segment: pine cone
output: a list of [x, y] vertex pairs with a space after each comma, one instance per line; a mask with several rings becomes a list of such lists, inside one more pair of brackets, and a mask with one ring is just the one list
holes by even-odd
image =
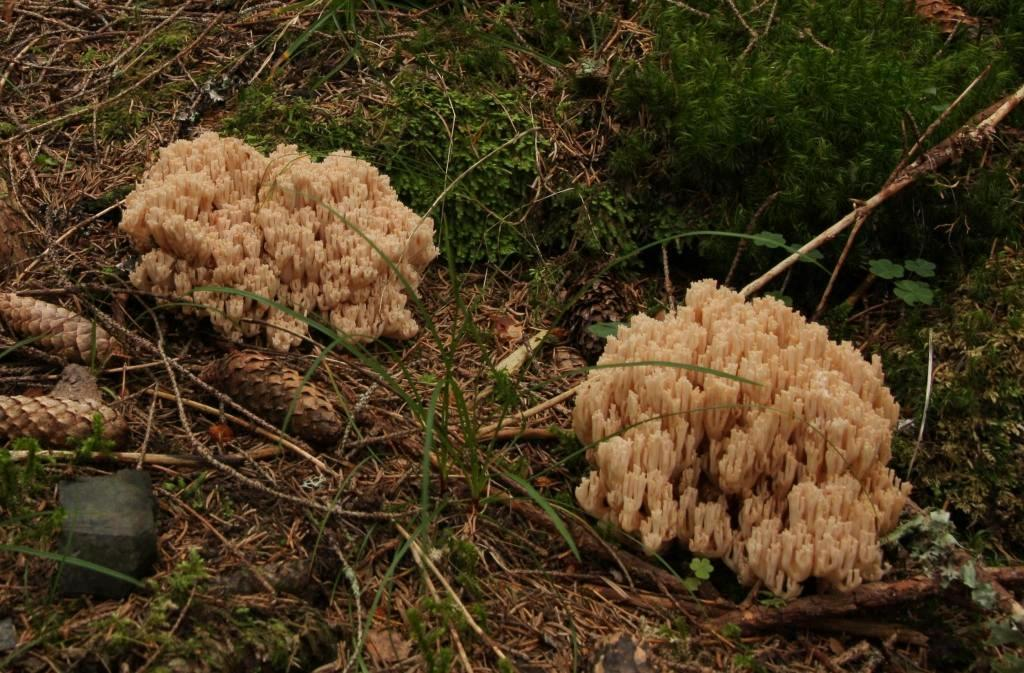
[[40, 337], [32, 344], [57, 353], [71, 362], [92, 363], [94, 337], [95, 339], [95, 360], [99, 363], [106, 361], [115, 351], [116, 343], [106, 331], [80, 315], [56, 305], [33, 298], [20, 296], [10, 293], [0, 293], [0, 315], [14, 332], [22, 337]]
[[596, 281], [590, 280], [583, 281], [592, 285], [591, 289], [569, 308], [564, 322], [569, 331], [569, 343], [577, 348], [589, 364], [595, 363], [603, 352], [606, 339], [593, 333], [587, 328], [598, 323], [617, 323], [624, 322], [642, 309], [641, 292], [637, 285], [613, 278], [603, 278]]
[[123, 436], [127, 425], [114, 410], [97, 400], [60, 398], [47, 395], [36, 397], [16, 396], [0, 396], [0, 435], [10, 438], [31, 437], [52, 446], [63, 447], [71, 440], [89, 436], [92, 432], [94, 415], [98, 413], [103, 417], [103, 437], [116, 440]]
[[210, 365], [202, 373], [203, 380], [216, 386], [239, 403], [280, 427], [297, 396], [297, 401], [289, 421], [288, 429], [304, 439], [317, 444], [326, 444], [337, 440], [343, 432], [343, 422], [326, 394], [311, 382], [302, 383], [303, 375], [297, 371], [282, 366], [276, 358], [252, 351], [237, 351]]

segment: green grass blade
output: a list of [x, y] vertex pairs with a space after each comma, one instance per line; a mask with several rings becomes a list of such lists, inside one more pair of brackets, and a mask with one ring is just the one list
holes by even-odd
[[144, 587], [143, 582], [120, 572], [76, 557], [18, 545], [0, 544], [0, 551], [12, 553], [20, 553], [79, 567], [99, 573], [131, 584], [137, 587]]
[[431, 465], [430, 457], [433, 449], [435, 434], [435, 422], [438, 399], [443, 386], [443, 381], [435, 386], [428, 404], [424, 421], [423, 455], [421, 469], [421, 483], [420, 506], [423, 519], [421, 526], [425, 529], [428, 522], [427, 520], [429, 508]]
[[0, 351], [0, 361], [8, 355], [22, 347], [29, 345], [40, 339], [46, 335], [37, 335], [33, 336], [27, 337], [18, 341], [2, 351]]
[[517, 484], [545, 513], [564, 540], [577, 560], [582, 560], [576, 544], [566, 524], [545, 497], [539, 492], [527, 481], [521, 477], [512, 473], [502, 472], [502, 476]]
[[593, 370], [644, 366], [665, 367], [682, 369], [699, 372], [709, 375], [723, 378], [746, 384], [757, 386], [764, 384], [719, 370], [692, 364], [667, 361], [645, 360], [616, 363], [600, 364], [569, 371], [574, 372], [584, 372]]

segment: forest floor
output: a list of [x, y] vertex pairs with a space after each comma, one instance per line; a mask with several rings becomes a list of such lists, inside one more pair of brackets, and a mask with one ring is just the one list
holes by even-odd
[[[275, 104], [302, 95], [299, 136], [317, 136], [320, 114], [336, 120], [379, 99], [382, 71], [419, 67], [405, 46], [423, 13], [371, 2], [352, 15], [320, 3], [262, 3], [243, 11], [208, 9], [209, 3], [119, 5], [7, 1], [0, 29], [0, 249], [13, 262], [0, 269], [0, 291], [28, 292], [85, 314], [107, 316], [126, 354], [96, 374], [106, 397], [129, 422], [129, 437], [117, 451], [48, 460], [28, 481], [7, 458], [3, 475], [13, 475], [0, 525], [0, 615], [17, 629], [17, 647], [0, 653], [2, 671], [591, 671], [596, 656], [622, 633], [636, 640], [648, 660], [606, 665], [604, 671], [875, 671], [1012, 670], [1013, 655], [983, 628], [986, 617], [963, 587], [923, 575], [904, 549], [883, 584], [857, 594], [781, 601], [737, 586], [726, 568], [717, 565], [710, 578], [680, 550], [656, 559], [599, 527], [576, 507], [572, 493], [586, 469], [584, 452], [571, 432], [571, 391], [587, 374], [565, 326], [564, 301], [576, 291], [560, 257], [532, 265], [456, 267], [435, 262], [418, 291], [435, 324], [407, 343], [374, 345], [370, 353], [402, 387], [402, 395], [365, 360], [343, 353], [326, 354], [313, 379], [333, 388], [350, 427], [339, 445], [310, 456], [282, 432], [265, 437], [195, 379], [204, 367], [233, 347], [199, 318], [180, 318], [173, 308], [133, 288], [126, 276], [137, 255], [117, 225], [123, 200], [164, 145], [204, 130], [236, 129], [249, 110], [238, 108], [240, 90], [274, 91]], [[147, 586], [121, 602], [57, 596], [54, 561], [13, 547], [54, 551], [58, 481], [137, 465], [151, 471], [158, 508], [159, 559]], [[61, 359], [23, 347], [0, 362], [0, 394], [41, 393], [59, 379]], [[577, 138], [538, 112], [551, 143], [541, 175], [574, 174], [587, 181], [587, 155], [603, 142], [601, 134]], [[559, 96], [549, 64], [522, 49], [509, 48], [509, 59], [538, 96]], [[650, 36], [624, 18], [607, 55], [643, 51]], [[884, 308], [848, 328], [863, 345], [900, 314]], [[310, 338], [296, 353], [272, 355], [283, 365], [306, 372], [325, 346]], [[319, 53], [338, 61], [340, 74], [314, 84], [299, 65]], [[251, 132], [290, 143], [295, 135], [287, 114]], [[668, 305], [673, 279], [650, 273], [641, 291]], [[424, 403], [447, 381], [435, 417], [413, 414], [407, 399]], [[526, 353], [523, 366], [496, 375], [498, 364], [514, 353]], [[443, 431], [451, 448], [432, 454], [424, 449]], [[1024, 575], [1011, 569], [998, 576], [1006, 587], [1021, 585]], [[219, 455], [233, 470], [209, 465], [202, 453]], [[15, 336], [0, 331], [0, 352], [15, 343]]]

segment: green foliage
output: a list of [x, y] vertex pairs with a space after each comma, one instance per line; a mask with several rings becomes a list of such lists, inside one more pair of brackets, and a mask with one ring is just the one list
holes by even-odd
[[173, 570], [166, 578], [167, 589], [174, 600], [184, 600], [192, 589], [198, 586], [209, 577], [204, 560], [196, 548], [190, 548], [186, 559], [178, 563]]
[[78, 460], [87, 461], [96, 453], [103, 455], [109, 455], [116, 447], [116, 442], [108, 438], [104, 437], [104, 423], [102, 415], [97, 412], [92, 419], [91, 434], [73, 442], [73, 449]]
[[[478, 573], [481, 556], [478, 548], [471, 542], [453, 535], [448, 541], [447, 545], [449, 562], [455, 570], [455, 577], [459, 585], [471, 596], [474, 601], [484, 601], [487, 597], [487, 593], [481, 584]], [[477, 605], [471, 605], [471, 609]]]
[[453, 603], [448, 600], [438, 601], [431, 599], [424, 599], [419, 607], [410, 608], [405, 614], [412, 638], [419, 648], [424, 660], [424, 670], [428, 673], [446, 673], [451, 669], [455, 656], [454, 649], [449, 645], [442, 645], [443, 638], [447, 637], [449, 626], [461, 630], [466, 625]]
[[149, 118], [148, 114], [139, 104], [105, 108], [97, 114], [97, 128], [99, 139], [103, 141], [114, 141], [125, 140], [129, 138], [146, 124]]
[[870, 261], [869, 268], [870, 272], [876, 276], [883, 279], [893, 279], [902, 278], [904, 274], [904, 265], [896, 264], [885, 258], [875, 259]]
[[517, 387], [516, 381], [511, 378], [506, 371], [498, 370], [494, 370], [492, 374], [494, 385], [494, 398], [497, 402], [502, 410], [503, 414], [508, 412], [518, 406], [520, 402], [520, 396]]
[[920, 418], [926, 382], [928, 330], [932, 329], [936, 367], [925, 443], [918, 449], [896, 445], [895, 456], [904, 469], [916, 453], [915, 470], [911, 476], [918, 502], [947, 507], [969, 531], [985, 529], [999, 542], [1018, 553], [1024, 550], [1024, 502], [1017, 495], [1024, 486], [1024, 339], [1024, 252], [1007, 248], [970, 274], [937, 313], [908, 326], [902, 344], [887, 348], [887, 377], [910, 417]]
[[694, 558], [690, 560], [689, 568], [692, 575], [683, 579], [684, 586], [691, 592], [695, 592], [700, 586], [702, 582], [709, 580], [713, 571], [713, 565], [707, 558]]
[[[623, 200], [635, 204], [623, 222], [630, 242], [635, 245], [689, 229], [745, 230], [757, 209], [777, 190], [781, 194], [759, 219], [759, 226], [802, 243], [849, 211], [849, 198], [872, 195], [885, 181], [918, 131], [935, 118], [989, 62], [994, 69], [968, 100], [932, 138], [940, 139], [972, 111], [1015, 84], [1018, 65], [1004, 51], [1005, 35], [949, 42], [901, 0], [804, 0], [788, 4], [765, 35], [747, 52], [749, 36], [726, 4], [709, 0], [690, 3], [711, 16], [708, 20], [669, 3], [651, 3], [643, 22], [655, 32], [654, 51], [640, 63], [621, 62], [610, 110], [620, 128], [605, 166]], [[919, 187], [875, 213], [858, 239], [853, 261], [886, 255], [913, 256], [932, 239], [932, 225], [948, 212], [952, 187]], [[992, 218], [973, 217], [973, 239], [989, 234], [1019, 236], [1021, 204], [1013, 202], [1015, 190], [1003, 166], [993, 165], [974, 176], [972, 184], [987, 183], [986, 204], [1002, 203], [1005, 211]], [[712, 272], [725, 272], [735, 252], [735, 241], [706, 239], [697, 244]], [[765, 21], [769, 5], [740, 1], [738, 6], [751, 22]], [[778, 254], [751, 249], [745, 259], [754, 275]], [[957, 227], [950, 241], [966, 241], [965, 229]], [[922, 301], [922, 295], [906, 290], [911, 301]], [[838, 253], [836, 244], [823, 250], [828, 256]]]
[[868, 265], [869, 271], [879, 278], [887, 280], [895, 280], [894, 287], [894, 294], [909, 306], [922, 305], [932, 305], [934, 294], [929, 284], [919, 280], [904, 278], [907, 271], [924, 278], [934, 277], [936, 264], [924, 259], [916, 259], [908, 260], [901, 264], [893, 262], [887, 258], [871, 259]]
[[909, 306], [920, 305], [931, 305], [934, 298], [934, 294], [929, 285], [920, 281], [907, 279], [897, 280], [894, 289], [894, 294]]
[[597, 322], [586, 327], [587, 331], [596, 336], [603, 339], [616, 335], [623, 323], [615, 322]]
[[[0, 448], [0, 509], [9, 512], [14, 512], [20, 508], [23, 502], [38, 485], [41, 470], [38, 455], [41, 450], [39, 443], [33, 438], [18, 438], [11, 442], [9, 448]], [[27, 457], [22, 463], [16, 463], [12, 458], [12, 451], [27, 451]]]
[[223, 129], [267, 150], [281, 142], [294, 144], [318, 157], [338, 149], [348, 149], [385, 172], [404, 203], [417, 212], [425, 213], [442, 193], [446, 196], [432, 213], [441, 234], [442, 251], [450, 250], [457, 262], [497, 261], [513, 254], [531, 254], [533, 234], [520, 223], [532, 199], [534, 182], [537, 177], [536, 152], [547, 144], [534, 133], [534, 120], [521, 109], [523, 96], [516, 91], [489, 91], [484, 89], [446, 90], [421, 75], [411, 74], [396, 81], [387, 106], [341, 119], [325, 114], [300, 97], [279, 99], [271, 88], [256, 86], [243, 91], [235, 114], [224, 120]]

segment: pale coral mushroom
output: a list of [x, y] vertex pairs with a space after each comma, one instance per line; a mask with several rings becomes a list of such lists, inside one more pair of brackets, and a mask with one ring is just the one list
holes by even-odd
[[595, 446], [589, 453], [594, 468], [575, 492], [585, 511], [637, 536], [648, 552], [659, 552], [677, 538], [697, 554], [722, 559], [746, 586], [760, 581], [777, 594], [789, 597], [799, 594], [805, 581], [815, 576], [823, 586], [844, 591], [881, 577], [886, 568], [878, 539], [895, 526], [911, 489], [889, 469], [891, 438], [900, 408], [884, 385], [880, 359], [867, 362], [851, 344], [829, 341], [827, 331], [772, 298], [749, 301], [710, 280], [691, 285], [684, 304], [661, 320], [639, 315], [609, 340], [599, 365], [639, 362], [697, 365], [740, 377], [741, 381], [694, 369], [653, 364], [593, 369], [577, 396], [573, 428], [584, 443]]
[[[437, 255], [432, 219], [417, 215], [399, 201], [386, 176], [367, 163], [339, 150], [318, 164], [292, 146], [281, 145], [268, 157], [239, 140], [207, 133], [191, 141], [178, 141], [162, 149], [158, 160], [127, 199], [121, 226], [144, 256], [130, 277], [137, 288], [182, 298], [197, 286], [214, 285], [229, 287], [266, 297], [303, 315], [317, 314], [327, 323], [360, 343], [382, 337], [409, 338], [418, 331], [400, 275], [415, 290], [426, 267]], [[308, 330], [302, 320], [247, 297], [225, 293], [201, 293], [194, 296], [219, 332], [235, 341], [264, 333], [270, 346], [284, 351], [298, 343]]]

